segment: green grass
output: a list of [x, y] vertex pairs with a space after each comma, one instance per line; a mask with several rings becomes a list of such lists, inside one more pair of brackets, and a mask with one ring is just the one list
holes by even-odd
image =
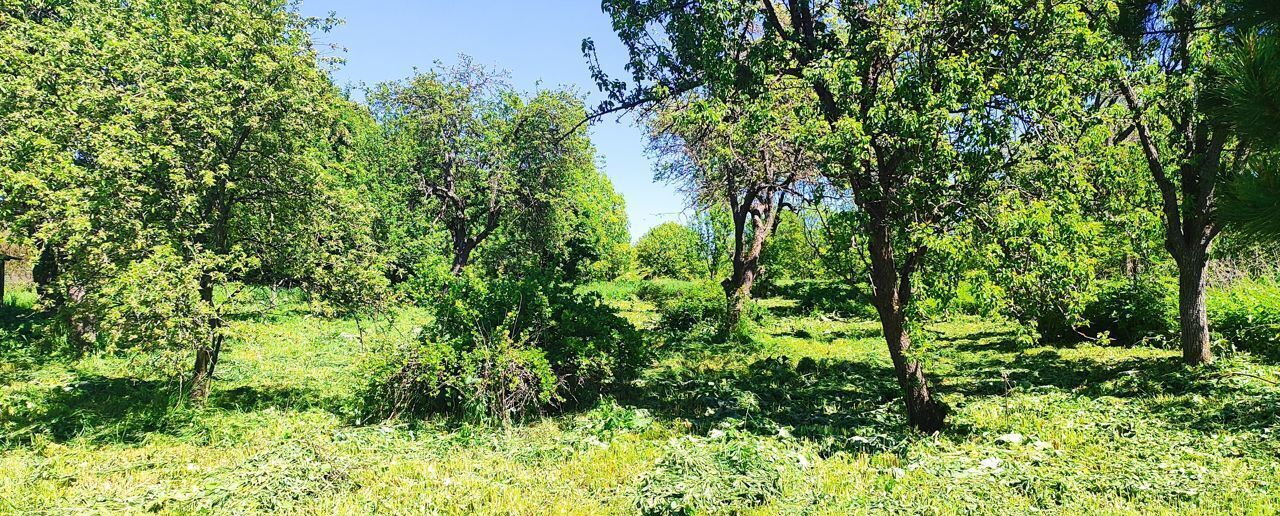
[[[1154, 348], [1018, 346], [1011, 327], [969, 318], [932, 326], [925, 353], [936, 388], [952, 408], [950, 428], [936, 436], [907, 432], [877, 323], [792, 310], [796, 302], [778, 298], [761, 303], [776, 314], [758, 331], [752, 351], [662, 353], [635, 383], [593, 407], [506, 429], [430, 421], [413, 424], [359, 421], [358, 400], [364, 354], [410, 338], [427, 314], [407, 309], [392, 320], [361, 325], [311, 316], [300, 304], [287, 304], [238, 320], [207, 406], [182, 405], [169, 378], [148, 372], [145, 354], [73, 357], [25, 352], [22, 322], [36, 316], [28, 301], [6, 306], [0, 376], [0, 512], [16, 514], [115, 513], [445, 513], [596, 514], [648, 512], [847, 513], [1273, 513], [1280, 509], [1279, 366], [1241, 353], [1200, 371], [1185, 371], [1172, 351]], [[617, 300], [636, 324], [652, 324], [653, 304], [618, 293]]]

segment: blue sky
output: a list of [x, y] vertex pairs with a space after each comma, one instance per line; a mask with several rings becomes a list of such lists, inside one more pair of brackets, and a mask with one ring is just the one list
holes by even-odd
[[[345, 47], [346, 64], [334, 73], [339, 85], [377, 82], [405, 78], [416, 67], [427, 70], [437, 61], [453, 64], [459, 54], [467, 54], [480, 64], [510, 71], [512, 85], [527, 91], [542, 87], [571, 87], [587, 95], [591, 104], [600, 99], [580, 49], [582, 38], [594, 38], [603, 64], [621, 77], [626, 51], [611, 30], [609, 18], [601, 12], [599, 0], [490, 0], [486, 1], [402, 0], [303, 0], [302, 10], [305, 15], [322, 17], [333, 11], [347, 23], [329, 33], [317, 35], [317, 42]], [[592, 138], [601, 156], [602, 166], [616, 188], [626, 199], [633, 240], [655, 224], [679, 218], [685, 202], [672, 186], [653, 183], [651, 163], [645, 155], [645, 139], [642, 132], [628, 121], [609, 117], [593, 125]]]

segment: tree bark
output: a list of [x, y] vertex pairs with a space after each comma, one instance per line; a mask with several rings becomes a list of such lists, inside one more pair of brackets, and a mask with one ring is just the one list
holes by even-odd
[[[211, 384], [222, 346], [223, 342], [223, 336], [221, 332], [221, 319], [215, 316], [210, 322], [211, 339], [207, 346], [197, 346], [196, 355], [191, 382], [190, 399], [199, 401], [206, 399], [210, 391]], [[199, 292], [201, 301], [207, 305], [212, 306], [213, 302], [213, 283], [210, 274], [205, 274], [201, 276]]]
[[1196, 366], [1213, 361], [1206, 304], [1205, 274], [1207, 267], [1207, 259], [1192, 256], [1180, 261], [1179, 270], [1179, 311], [1180, 337], [1184, 362], [1189, 365]]
[[[732, 275], [721, 283], [726, 295], [727, 307], [725, 330], [730, 333], [737, 329], [747, 301], [752, 297], [751, 290], [761, 271], [760, 259], [766, 242], [776, 228], [784, 198], [767, 189], [764, 194], [757, 199], [755, 194], [747, 195], [741, 204], [731, 203], [735, 227]], [[747, 241], [746, 225], [749, 220], [752, 224], [751, 241]]]
[[725, 329], [730, 332], [734, 331], [739, 325], [747, 302], [751, 297], [751, 290], [758, 273], [754, 267], [748, 268], [735, 262], [733, 275], [722, 283], [726, 293], [727, 307]]
[[914, 257], [908, 259], [900, 274], [896, 263], [889, 227], [884, 223], [873, 220], [868, 244], [871, 264], [871, 279], [874, 292], [873, 301], [880, 317], [882, 328], [899, 384], [904, 393], [909, 426], [925, 433], [933, 433], [942, 429], [946, 414], [945, 407], [933, 398], [929, 388], [923, 365], [909, 355], [912, 343], [906, 327], [906, 308], [911, 296], [911, 275], [914, 271]]
[[454, 254], [454, 258], [450, 269], [453, 276], [457, 277], [461, 275], [466, 267], [469, 263], [471, 253], [474, 248], [464, 243], [455, 247]]

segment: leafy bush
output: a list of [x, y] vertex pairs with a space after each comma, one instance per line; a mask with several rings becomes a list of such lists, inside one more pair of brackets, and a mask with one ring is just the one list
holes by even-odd
[[873, 318], [877, 316], [869, 295], [861, 289], [855, 288], [842, 281], [818, 280], [800, 280], [779, 282], [760, 292], [760, 296], [780, 296], [795, 300], [797, 310], [803, 313], [823, 313], [843, 316]]
[[727, 313], [727, 304], [723, 290], [709, 283], [693, 283], [682, 289], [666, 293], [657, 301], [659, 317], [656, 330], [665, 336], [694, 341], [712, 341], [722, 337], [723, 323]]
[[697, 233], [691, 228], [672, 222], [668, 222], [655, 227], [638, 240], [635, 247], [636, 261], [642, 271], [650, 277], [666, 277], [684, 279], [692, 279], [706, 272], [706, 260], [701, 248], [701, 242]]
[[1169, 293], [1177, 291], [1176, 286], [1170, 285], [1168, 280], [1149, 280], [1145, 281], [1117, 281], [1103, 285], [1095, 300], [1086, 305], [1083, 317], [1088, 321], [1086, 333], [1101, 336], [1106, 335], [1111, 341], [1124, 345], [1139, 343], [1147, 339], [1163, 339], [1176, 335], [1176, 301]]
[[634, 496], [636, 508], [643, 514], [695, 514], [720, 511], [733, 512], [764, 504], [781, 493], [781, 465], [788, 460], [780, 449], [769, 441], [733, 430], [727, 432], [714, 429], [710, 438], [690, 436], [674, 440], [670, 449], [658, 462], [655, 468], [640, 478]]
[[374, 366], [375, 389], [371, 392], [369, 411], [386, 418], [406, 414], [447, 413], [471, 419], [507, 422], [524, 418], [528, 413], [582, 398], [581, 394], [630, 377], [643, 357], [636, 331], [592, 293], [575, 293], [571, 288], [535, 279], [511, 280], [483, 280], [470, 278], [455, 280], [442, 296], [432, 323], [425, 328], [420, 341], [402, 350], [392, 359]]
[[1280, 355], [1280, 286], [1273, 282], [1245, 281], [1223, 290], [1212, 292], [1207, 300], [1211, 329], [1237, 349], [1270, 356]]
[[661, 305], [684, 294], [688, 291], [702, 287], [696, 282], [666, 278], [658, 278], [642, 282], [637, 288], [635, 293], [639, 299]]

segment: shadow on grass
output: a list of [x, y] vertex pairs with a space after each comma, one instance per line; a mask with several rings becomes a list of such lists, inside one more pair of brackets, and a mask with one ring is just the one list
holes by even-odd
[[[745, 362], [714, 360], [702, 365], [697, 361], [679, 361], [648, 372], [631, 392], [624, 393], [624, 400], [664, 418], [688, 421], [695, 432], [706, 433], [726, 422], [762, 435], [776, 435], [782, 432], [816, 443], [827, 452], [839, 451], [890, 452], [913, 434], [906, 428], [900, 391], [887, 360], [845, 360], [774, 357]], [[1108, 353], [1097, 358], [1047, 347], [1022, 348], [1008, 332], [984, 331], [948, 338], [950, 351], [927, 366], [936, 392], [978, 398], [1054, 389], [1089, 397], [1141, 398], [1153, 417], [1202, 432], [1259, 430], [1280, 420], [1280, 403], [1268, 403], [1256, 394], [1244, 395], [1239, 389], [1215, 380], [1217, 372], [1188, 369], [1168, 356], [1118, 356]], [[1239, 399], [1209, 411], [1177, 406], [1161, 408], [1160, 403], [1193, 404], [1193, 393], [1220, 400]], [[952, 425], [946, 433], [963, 436], [970, 430]]]
[[[85, 351], [84, 347], [73, 345], [53, 313], [34, 309], [31, 305], [3, 303], [0, 306], [0, 363], [7, 363], [21, 370], [29, 371], [57, 360], [82, 356]], [[0, 376], [0, 381], [10, 380]]]
[[764, 435], [777, 435], [783, 431], [800, 438], [822, 443], [830, 451], [857, 449], [882, 452], [908, 435], [896, 401], [899, 395], [892, 369], [884, 366], [844, 360], [802, 360], [796, 364], [785, 356], [758, 360], [746, 366], [718, 370], [667, 369], [651, 374], [639, 382], [640, 388], [627, 393], [626, 402], [649, 410], [660, 417], [689, 421], [695, 431], [705, 433], [726, 421], [738, 421], [744, 429]]
[[343, 401], [323, 394], [320, 390], [297, 387], [260, 386], [242, 386], [224, 390], [216, 390], [210, 396], [209, 407], [242, 412], [250, 412], [268, 409], [283, 411], [304, 411], [314, 409], [325, 410], [341, 415], [339, 408]]
[[325, 397], [310, 389], [245, 386], [224, 390], [215, 389], [206, 405], [198, 407], [191, 405], [173, 383], [117, 377], [88, 376], [64, 386], [28, 390], [4, 401], [14, 405], [12, 413], [0, 416], [0, 429], [4, 430], [3, 442], [11, 444], [26, 442], [30, 437], [38, 435], [56, 442], [64, 442], [79, 438], [97, 444], [138, 442], [149, 434], [177, 434], [208, 409], [249, 412], [271, 409], [285, 411], [327, 410], [341, 416], [341, 400]]
[[138, 441], [146, 434], [165, 430], [178, 422], [173, 416], [179, 399], [177, 390], [167, 383], [118, 377], [88, 376], [66, 385], [49, 388], [31, 388], [4, 401], [14, 405], [12, 413], [0, 418], [6, 431], [5, 442], [22, 441], [25, 436], [39, 435], [57, 442], [65, 442], [80, 437], [95, 442], [129, 443]]

